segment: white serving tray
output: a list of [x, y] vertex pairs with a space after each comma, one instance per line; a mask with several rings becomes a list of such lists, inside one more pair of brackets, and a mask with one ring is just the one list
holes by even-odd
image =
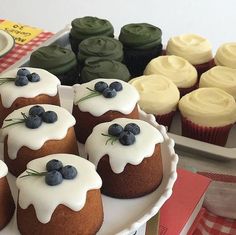
[[[197, 156], [201, 155], [205, 157], [220, 160], [236, 160], [236, 143], [235, 139], [236, 135], [236, 126], [235, 124], [229, 135], [228, 141], [225, 147], [222, 147], [185, 137], [181, 136], [181, 123], [178, 115], [175, 115], [171, 128], [169, 132], [169, 136], [174, 139], [175, 143], [175, 151], [181, 155], [190, 156]], [[70, 48], [69, 37], [70, 27], [69, 25], [57, 33], [38, 47], [45, 46], [55, 43], [60, 46]], [[28, 65], [30, 54], [28, 54], [20, 60], [6, 70], [14, 68]]]
[[[163, 169], [164, 171], [162, 183], [154, 192], [146, 196], [135, 199], [116, 199], [102, 195], [104, 210], [104, 222], [101, 228], [97, 234], [100, 235], [113, 235], [117, 234], [122, 235], [129, 235], [133, 234], [143, 225], [158, 212], [161, 207], [170, 196], [171, 196], [174, 183], [177, 177], [176, 169], [177, 167], [178, 157], [175, 153], [174, 148], [174, 141], [167, 136], [165, 128], [156, 123], [153, 115], [148, 115], [140, 111], [140, 118], [150, 123], [160, 131], [164, 137], [164, 143], [161, 144], [161, 150], [163, 161]], [[71, 87], [64, 87], [62, 86], [60, 90], [60, 94], [62, 106], [71, 111], [72, 103], [73, 91]], [[17, 228], [16, 221], [16, 217], [15, 215], [7, 227], [0, 231], [0, 235], [18, 235], [20, 234]], [[15, 202], [17, 197], [17, 191], [15, 183], [15, 177], [8, 173], [8, 178]], [[3, 159], [3, 145], [1, 142], [0, 147], [0, 159]], [[83, 146], [79, 144], [81, 154], [83, 155]]]

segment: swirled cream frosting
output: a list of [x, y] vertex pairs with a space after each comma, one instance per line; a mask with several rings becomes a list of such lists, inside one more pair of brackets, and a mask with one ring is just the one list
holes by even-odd
[[212, 46], [208, 40], [207, 39], [195, 34], [184, 34], [182, 35], [176, 36], [169, 39], [166, 50], [166, 54], [169, 55], [174, 55], [182, 57], [189, 61], [191, 64], [196, 65], [205, 63], [209, 61], [213, 58], [212, 53]]
[[231, 68], [235, 68], [236, 70], [236, 42], [229, 42], [231, 43], [226, 43], [220, 46], [217, 51], [214, 59], [216, 64], [219, 65], [226, 66]]
[[179, 104], [179, 109], [183, 117], [184, 117], [196, 124], [208, 127], [219, 127], [235, 123], [236, 119], [236, 104], [234, 98], [229, 94], [223, 90], [218, 88], [200, 88], [190, 93], [189, 93], [180, 99]]
[[220, 88], [224, 90], [230, 94], [236, 99], [236, 69], [229, 68], [224, 66], [216, 66], [201, 75], [199, 86], [202, 87], [216, 87]]
[[160, 56], [150, 61], [146, 68], [144, 72], [145, 75], [156, 74], [164, 75], [173, 81], [175, 85], [179, 88], [185, 88], [193, 86], [197, 81], [197, 72], [195, 68], [188, 61], [181, 57], [173, 55], [168, 55], [170, 56]]
[[180, 96], [179, 91], [176, 85], [169, 79], [162, 75], [145, 75], [132, 79], [129, 83], [135, 87], [138, 91], [140, 95], [140, 99], [139, 104], [140, 108], [147, 113], [158, 115], [166, 114], [170, 112], [175, 110], [179, 100]]

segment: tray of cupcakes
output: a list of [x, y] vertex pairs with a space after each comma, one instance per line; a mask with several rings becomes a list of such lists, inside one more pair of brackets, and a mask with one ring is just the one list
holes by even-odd
[[165, 127], [157, 124], [153, 115], [147, 114], [139, 109], [138, 104], [140, 96], [135, 87], [124, 81], [116, 79], [96, 79], [86, 83], [73, 86], [61, 86], [60, 81], [55, 75], [43, 69], [28, 67], [12, 69], [0, 75], [0, 108], [1, 112], [0, 153], [0, 216], [0, 235], [59, 234], [98, 234], [102, 235], [115, 234], [133, 234], [154, 215], [171, 195], [173, 186], [177, 176], [176, 170], [178, 157], [175, 153], [173, 140], [167, 135]]
[[[138, 89], [141, 98], [139, 102], [141, 109], [147, 113], [155, 115], [157, 122], [167, 127], [170, 135], [176, 141], [176, 151], [180, 153], [203, 156], [223, 160], [235, 160], [236, 148], [234, 140], [236, 133], [236, 128], [234, 124], [236, 120], [235, 100], [236, 96], [235, 70], [236, 66], [235, 43], [225, 43], [219, 47], [215, 56], [213, 56], [211, 43], [206, 38], [195, 34], [185, 34], [171, 37], [166, 44], [166, 49], [162, 45], [162, 30], [154, 25], [143, 23], [133, 23], [125, 25], [121, 28], [117, 39], [114, 38], [114, 28], [108, 20], [100, 19], [96, 17], [86, 16], [72, 21], [70, 25], [61, 31], [30, 55], [18, 62], [17, 66], [26, 66], [39, 67], [45, 69], [59, 77], [63, 85], [71, 85], [77, 83], [85, 83], [97, 78], [113, 78], [120, 79], [133, 85]], [[171, 82], [163, 82], [168, 78]]]

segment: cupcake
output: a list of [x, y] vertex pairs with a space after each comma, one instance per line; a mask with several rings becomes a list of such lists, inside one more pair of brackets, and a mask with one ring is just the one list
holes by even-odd
[[161, 56], [150, 61], [145, 70], [144, 73], [146, 75], [154, 74], [166, 76], [167, 77], [174, 82], [174, 83], [178, 88], [180, 92], [181, 97], [187, 93], [188, 93], [197, 88], [197, 81], [198, 75], [196, 70], [188, 61], [181, 57], [180, 57], [172, 55], [170, 56]]
[[81, 79], [83, 83], [99, 78], [110, 78], [119, 79], [127, 82], [128, 81], [130, 80], [130, 75], [129, 71], [125, 65], [117, 61], [104, 58], [95, 57], [91, 57], [87, 59], [86, 59], [84, 68], [82, 69], [81, 74]]
[[161, 151], [161, 144], [163, 141], [163, 137], [157, 129], [145, 121], [135, 119], [119, 118], [110, 122], [102, 123], [96, 126], [91, 134], [88, 138], [85, 144], [85, 150], [90, 161], [95, 164], [98, 174], [101, 176], [103, 183], [101, 190], [103, 194], [117, 198], [134, 198], [146, 195], [156, 190], [162, 181], [163, 171]]
[[230, 43], [226, 43], [220, 46], [217, 51], [214, 60], [216, 65], [219, 65], [228, 67], [236, 69], [236, 42], [232, 42]]
[[114, 29], [112, 25], [108, 20], [102, 19], [96, 17], [88, 16], [84, 16], [86, 17], [78, 18], [74, 19], [71, 24], [72, 26], [69, 36], [71, 47], [74, 53], [77, 54], [79, 45], [81, 42], [83, 40], [93, 36], [103, 36], [114, 37]]
[[169, 130], [174, 115], [176, 111], [178, 102], [180, 97], [179, 91], [176, 85], [169, 79], [162, 75], [158, 75], [155, 74], [151, 75], [145, 75], [132, 79], [129, 83], [135, 87], [139, 93], [140, 97], [139, 104], [140, 108], [145, 112], [149, 114], [153, 114], [156, 118], [156, 121], [160, 124], [166, 126]]
[[134, 87], [127, 83], [123, 81], [115, 79], [95, 79], [95, 80], [79, 85], [74, 85], [74, 96], [73, 115], [76, 120], [75, 130], [77, 139], [80, 143], [85, 143], [86, 139], [91, 134], [94, 127], [99, 123], [111, 121], [116, 118], [126, 117], [138, 119], [139, 115], [137, 103], [139, 99], [139, 95], [137, 91]]
[[0, 231], [8, 224], [12, 217], [14, 213], [15, 209], [15, 205], [10, 189], [6, 176], [8, 173], [8, 169], [6, 165], [3, 161], [0, 160], [0, 206]]
[[51, 45], [49, 46], [41, 47], [35, 51], [31, 54], [29, 63], [31, 67], [40, 68], [44, 69], [53, 74], [57, 76], [61, 82], [62, 85], [72, 85], [76, 83], [78, 83], [79, 73], [76, 57], [74, 53], [70, 50], [56, 45]]
[[202, 141], [222, 146], [225, 146], [229, 132], [236, 120], [236, 104], [234, 98], [223, 90], [218, 88], [200, 88], [181, 98], [179, 102], [179, 108], [182, 118], [182, 135], [188, 137]]
[[61, 84], [57, 77], [43, 69], [32, 68], [26, 67], [28, 68], [18, 68], [10, 70], [0, 75], [0, 128], [2, 124], [5, 117], [16, 109], [32, 104], [47, 104], [60, 105], [58, 90], [58, 86]]
[[150, 24], [144, 23], [131, 23], [133, 24], [128, 24], [122, 27], [120, 32], [119, 39], [122, 43], [124, 47], [124, 62], [127, 66], [133, 78], [134, 77], [142, 75], [144, 70], [146, 66], [150, 61], [152, 59], [162, 54], [162, 30], [157, 27]]
[[196, 69], [198, 73], [198, 77], [200, 78], [201, 74], [210, 69], [210, 68], [214, 66], [214, 61], [212, 53], [212, 47], [210, 43], [207, 39], [195, 34], [184, 34], [182, 35], [181, 35], [170, 38], [167, 44], [166, 53], [168, 55], [174, 55], [182, 57], [189, 61]]
[[235, 101], [236, 99], [236, 69], [234, 69], [222, 66], [216, 66], [201, 75], [200, 81], [199, 83], [199, 87], [217, 87], [222, 89], [234, 97]]
[[98, 36], [94, 37], [91, 37], [82, 41], [79, 46], [79, 51], [77, 57], [79, 64], [81, 70], [84, 66], [86, 58], [93, 57], [98, 57], [106, 59], [115, 60], [115, 61], [122, 62], [123, 58], [123, 47], [122, 45], [118, 40], [104, 36]]
[[7, 116], [7, 117], [4, 121], [1, 133], [1, 137], [4, 142], [4, 160], [8, 167], [10, 172], [15, 176], [17, 176], [25, 170], [27, 163], [34, 159], [45, 156], [49, 154], [60, 153], [78, 154], [78, 148], [74, 130], [75, 120], [73, 116], [65, 109], [61, 107], [52, 105], [45, 105], [27, 106], [16, 110]]
[[47, 234], [54, 235], [77, 234], [96, 234], [102, 225], [103, 219], [103, 209], [100, 188], [102, 184], [101, 179], [97, 173], [93, 164], [86, 160], [78, 156], [69, 154], [53, 154], [32, 161], [27, 164], [27, 170], [20, 175], [16, 180], [16, 184], [18, 188], [17, 217], [17, 223], [19, 231], [23, 235], [33, 235], [31, 234], [43, 235]]

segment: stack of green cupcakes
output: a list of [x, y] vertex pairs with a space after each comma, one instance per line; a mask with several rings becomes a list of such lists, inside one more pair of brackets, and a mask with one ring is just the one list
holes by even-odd
[[85, 64], [81, 72], [81, 81], [84, 83], [99, 78], [110, 78], [119, 79], [127, 82], [130, 80], [131, 76], [129, 72], [129, 71], [125, 65], [117, 61], [104, 58], [95, 57], [91, 57], [87, 59], [86, 58]]
[[122, 27], [120, 32], [119, 39], [122, 43], [124, 48], [124, 62], [127, 66], [130, 72], [132, 77], [134, 77], [142, 75], [145, 68], [148, 63], [154, 58], [162, 54], [162, 30], [157, 27], [150, 24], [144, 23], [131, 23], [133, 24], [128, 24]]
[[57, 76], [61, 82], [62, 85], [72, 85], [78, 83], [79, 77], [79, 71], [77, 62], [75, 54], [70, 50], [56, 45], [52, 45], [48, 46], [42, 47], [33, 52], [30, 57], [30, 67], [40, 68], [44, 69], [53, 74]]
[[80, 68], [82, 69], [84, 65], [86, 59], [90, 57], [98, 57], [106, 59], [114, 60], [120, 62], [122, 62], [123, 58], [123, 48], [122, 43], [115, 39], [109, 37], [103, 36], [95, 36], [86, 39], [81, 42], [79, 46], [79, 51], [77, 57]]
[[76, 54], [78, 53], [78, 49], [79, 45], [82, 41], [83, 40], [88, 38], [92, 36], [102, 36], [114, 37], [114, 29], [112, 25], [109, 21], [104, 19], [100, 19], [96, 17], [88, 16], [86, 16], [86, 17], [74, 19], [71, 24], [72, 28], [70, 32], [69, 38], [73, 52]]

